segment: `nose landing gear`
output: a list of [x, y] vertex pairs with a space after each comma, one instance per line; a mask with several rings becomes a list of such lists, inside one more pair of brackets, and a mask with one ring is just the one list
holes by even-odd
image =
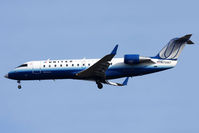
[[96, 82], [98, 89], [102, 89], [103, 87], [102, 83], [101, 83], [97, 81]]
[[21, 89], [22, 88], [20, 80], [17, 81], [18, 85], [18, 89]]

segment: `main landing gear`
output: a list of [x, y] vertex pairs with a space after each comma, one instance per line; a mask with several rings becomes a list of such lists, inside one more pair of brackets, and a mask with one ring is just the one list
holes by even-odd
[[97, 81], [96, 82], [98, 89], [102, 89], [103, 87], [102, 83], [101, 83]]
[[17, 81], [18, 85], [18, 89], [21, 89], [22, 85], [21, 87], [21, 83], [20, 80]]

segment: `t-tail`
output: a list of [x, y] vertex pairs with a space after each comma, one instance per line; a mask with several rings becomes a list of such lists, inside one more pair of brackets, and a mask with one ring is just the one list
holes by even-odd
[[170, 41], [169, 42], [158, 54], [156, 57], [157, 58], [162, 59], [177, 60], [185, 45], [188, 44], [194, 44], [190, 39], [192, 35], [193, 34], [189, 34], [187, 35], [186, 35], [180, 38], [175, 38]]

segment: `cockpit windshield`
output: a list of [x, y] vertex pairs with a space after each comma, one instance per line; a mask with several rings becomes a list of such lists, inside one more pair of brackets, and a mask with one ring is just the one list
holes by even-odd
[[23, 67], [27, 67], [29, 65], [27, 64], [23, 64], [17, 67], [18, 68]]

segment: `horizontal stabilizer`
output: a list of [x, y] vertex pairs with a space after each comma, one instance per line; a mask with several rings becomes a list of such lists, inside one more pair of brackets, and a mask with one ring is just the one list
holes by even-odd
[[190, 39], [192, 35], [193, 34], [188, 34], [182, 37], [177, 39], [176, 42], [179, 43], [185, 43], [186, 42], [188, 44], [194, 44]]
[[195, 43], [190, 40], [189, 41], [188, 39], [187, 44], [193, 44]]

